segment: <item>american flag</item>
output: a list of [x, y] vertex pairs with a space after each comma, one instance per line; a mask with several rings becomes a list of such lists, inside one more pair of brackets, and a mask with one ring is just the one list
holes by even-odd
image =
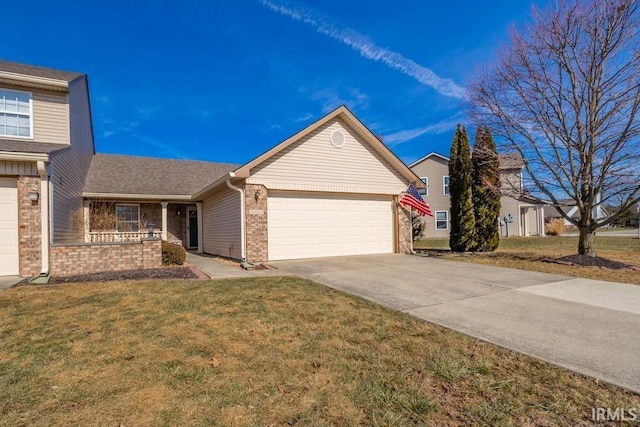
[[413, 184], [409, 184], [409, 185], [406, 191], [399, 201], [402, 204], [413, 208], [422, 216], [428, 215], [433, 217], [432, 211], [429, 206], [424, 200], [421, 196], [416, 188]]

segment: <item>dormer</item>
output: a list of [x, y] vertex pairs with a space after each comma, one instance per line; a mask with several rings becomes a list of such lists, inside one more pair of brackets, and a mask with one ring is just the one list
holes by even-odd
[[26, 150], [30, 151], [28, 144], [33, 143], [35, 147], [41, 144], [50, 144], [67, 145], [71, 144], [70, 129], [70, 88], [78, 81], [83, 81], [87, 78], [82, 74], [44, 68], [4, 61], [0, 61], [0, 141], [10, 141], [14, 144], [24, 144]]

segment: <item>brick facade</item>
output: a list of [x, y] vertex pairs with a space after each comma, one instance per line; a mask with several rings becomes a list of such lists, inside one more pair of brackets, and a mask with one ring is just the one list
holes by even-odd
[[27, 176], [19, 176], [17, 180], [19, 237], [19, 275], [23, 277], [34, 276], [40, 274], [42, 266], [41, 257], [42, 246], [41, 245], [41, 204], [42, 200], [34, 201], [30, 200], [30, 193], [36, 193], [40, 194], [40, 186], [41, 180], [39, 177]]
[[268, 216], [267, 205], [267, 188], [261, 185], [245, 184], [245, 205], [246, 227], [246, 257], [248, 262], [260, 262], [268, 260], [268, 225], [267, 220]]
[[160, 239], [146, 239], [139, 242], [54, 244], [50, 247], [50, 273], [54, 276], [67, 276], [103, 272], [155, 268], [162, 267], [162, 252]]
[[394, 201], [396, 208], [397, 224], [398, 236], [397, 234], [398, 244], [397, 248], [399, 253], [410, 254], [413, 252], [412, 234], [411, 211], [407, 207], [400, 205], [397, 201], [397, 197]]

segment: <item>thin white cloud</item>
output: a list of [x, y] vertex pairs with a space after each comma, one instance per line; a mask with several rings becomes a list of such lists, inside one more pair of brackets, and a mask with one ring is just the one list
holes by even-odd
[[311, 113], [307, 113], [293, 120], [297, 123], [300, 122], [306, 122], [314, 118], [315, 116]]
[[311, 99], [322, 101], [322, 112], [325, 113], [332, 111], [342, 105], [344, 105], [353, 110], [366, 110], [369, 106], [369, 97], [365, 94], [354, 88], [349, 88], [347, 96], [343, 96], [337, 88], [334, 87], [318, 90], [311, 94]]
[[387, 146], [393, 147], [426, 134], [441, 134], [453, 130], [460, 121], [459, 116], [453, 116], [455, 117], [422, 127], [400, 131], [384, 136], [384, 141]]
[[394, 51], [378, 46], [367, 36], [349, 28], [339, 28], [338, 23], [334, 21], [324, 14], [316, 10], [302, 8], [275, 2], [271, 0], [259, 0], [263, 5], [276, 12], [307, 24], [315, 28], [318, 32], [326, 35], [354, 49], [366, 58], [376, 61], [380, 61], [388, 66], [414, 78], [419, 82], [434, 89], [442, 95], [459, 99], [465, 99], [465, 89], [449, 79], [442, 78], [435, 74], [431, 69], [424, 67]]

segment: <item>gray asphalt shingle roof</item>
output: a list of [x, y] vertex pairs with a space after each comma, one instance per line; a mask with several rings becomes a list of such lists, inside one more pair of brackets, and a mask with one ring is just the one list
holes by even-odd
[[0, 152], [30, 153], [37, 153], [48, 154], [57, 150], [69, 147], [68, 145], [48, 143], [43, 143], [20, 140], [0, 140]]
[[84, 189], [84, 193], [131, 194], [158, 195], [192, 195], [231, 171], [236, 169], [241, 165], [233, 164], [183, 160], [105, 154], [95, 154], [93, 158]]
[[70, 82], [82, 76], [84, 74], [60, 70], [24, 64], [7, 61], [0, 59], [0, 71], [3, 71], [12, 73], [59, 80]]

